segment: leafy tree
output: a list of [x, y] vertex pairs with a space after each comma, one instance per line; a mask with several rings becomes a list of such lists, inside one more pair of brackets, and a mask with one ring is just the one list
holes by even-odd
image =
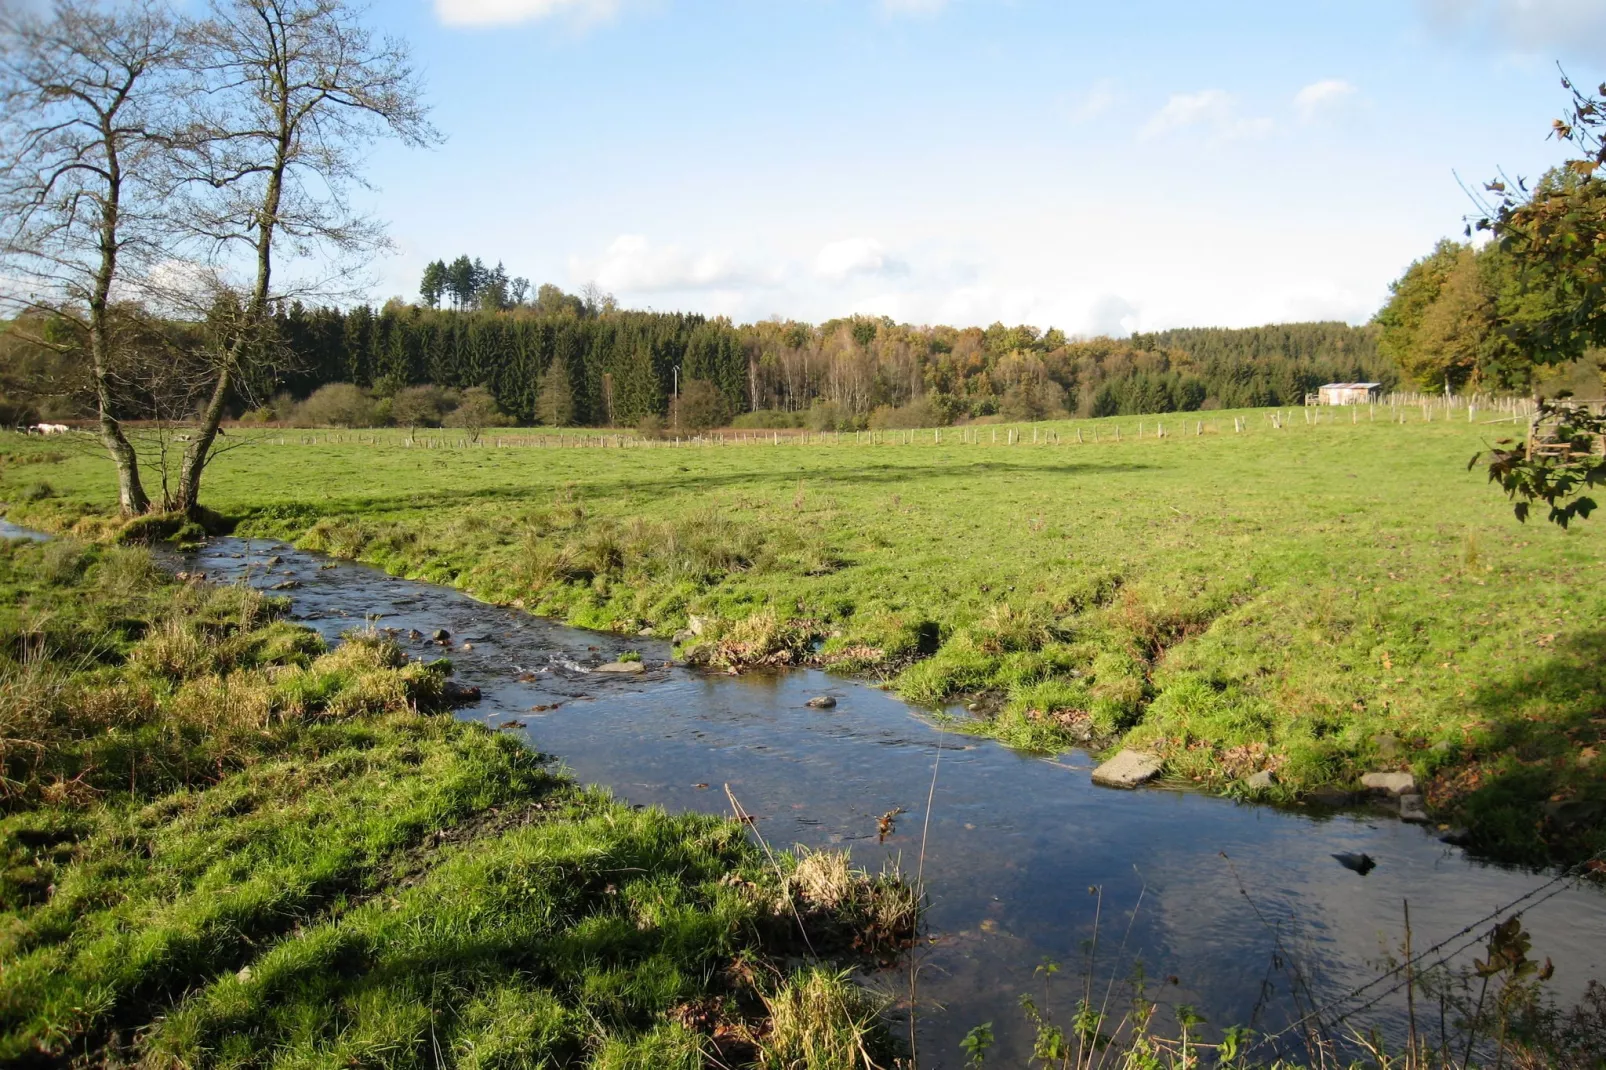
[[[215, 248], [211, 307], [237, 307], [236, 315], [217, 318], [204, 351], [212, 387], [182, 457], [175, 507], [189, 512], [198, 508], [201, 480], [230, 400], [281, 356], [274, 307], [297, 292], [295, 278], [275, 273], [274, 254], [282, 239], [292, 241], [300, 253], [318, 249], [339, 260], [363, 256], [385, 244], [380, 225], [352, 211], [346, 193], [358, 175], [365, 145], [385, 135], [417, 146], [439, 139], [426, 120], [417, 77], [404, 43], [376, 37], [346, 0], [214, 0], [209, 18], [196, 25], [197, 71], [203, 82], [189, 136], [194, 142], [190, 189], [204, 191], [181, 206], [197, 238]], [[224, 281], [240, 252], [248, 253], [249, 281], [237, 287]]]
[[477, 441], [487, 427], [506, 426], [511, 423], [499, 407], [490, 391], [483, 387], [476, 386], [463, 391], [459, 403], [445, 418], [446, 426], [461, 427], [469, 433], [471, 441]]
[[1547, 293], [1552, 301], [1547, 313], [1530, 316], [1524, 339], [1536, 361], [1547, 364], [1579, 358], [1588, 347], [1606, 345], [1606, 183], [1600, 172], [1606, 165], [1606, 82], [1589, 94], [1564, 76], [1562, 84], [1571, 97], [1568, 117], [1552, 122], [1552, 136], [1570, 146], [1577, 155], [1543, 177], [1531, 190], [1522, 182], [1494, 181], [1486, 187], [1495, 198], [1477, 227], [1492, 232], [1501, 249], [1512, 257], [1522, 271], [1527, 290]]
[[150, 503], [139, 472], [139, 458], [122, 425], [118, 386], [127, 370], [112, 297], [114, 289], [147, 293], [155, 264], [179, 257], [172, 216], [164, 210], [176, 133], [187, 124], [176, 87], [191, 59], [183, 27], [155, 0], [108, 6], [86, 0], [57, 0], [49, 17], [31, 15], [16, 7], [0, 7], [0, 274], [27, 280], [21, 310], [72, 318], [84, 343], [55, 348], [87, 356], [101, 442], [116, 466], [120, 510], [125, 516], [146, 511]]
[[682, 430], [698, 432], [725, 425], [731, 417], [729, 405], [725, 396], [711, 381], [692, 379], [683, 382], [675, 407], [676, 426]]
[[376, 408], [374, 399], [358, 386], [348, 383], [332, 383], [321, 387], [298, 406], [294, 415], [296, 422], [313, 426], [326, 426], [350, 428], [369, 427], [376, 425]]
[[574, 395], [566, 362], [560, 359], [553, 361], [541, 378], [535, 410], [535, 415], [541, 424], [552, 427], [567, 427], [576, 423], [576, 411]]
[[558, 287], [551, 284], [542, 284], [537, 291], [534, 309], [541, 315], [566, 315], [580, 317], [585, 315], [585, 304], [579, 297], [567, 294]]
[[1457, 264], [1472, 252], [1471, 247], [1443, 239], [1429, 256], [1413, 262], [1402, 276], [1391, 285], [1391, 298], [1373, 320], [1381, 329], [1378, 341], [1378, 351], [1394, 362], [1409, 375], [1423, 385], [1438, 386], [1443, 384], [1443, 369], [1421, 357], [1418, 347], [1418, 336], [1424, 320], [1437, 302]]
[[1009, 420], [1034, 421], [1047, 419], [1064, 415], [1064, 389], [1050, 380], [1039, 382], [1020, 382], [1006, 391], [1000, 403], [1000, 413]]
[[499, 262], [495, 268], [484, 272], [477, 293], [478, 308], [489, 311], [501, 311], [511, 304], [509, 290], [510, 284], [503, 265]]
[[[1564, 77], [1563, 86], [1571, 96], [1569, 116], [1553, 122], [1553, 137], [1570, 145], [1577, 155], [1542, 178], [1530, 192], [1523, 183], [1491, 182], [1487, 188], [1496, 198], [1478, 227], [1493, 232], [1500, 250], [1519, 266], [1525, 290], [1544, 296], [1524, 309], [1520, 334], [1531, 360], [1544, 365], [1581, 357], [1588, 347], [1606, 344], [1606, 182], [1600, 174], [1606, 163], [1606, 84], [1589, 94]], [[1565, 401], [1539, 404], [1526, 443], [1504, 442], [1489, 452], [1488, 474], [1512, 499], [1517, 520], [1525, 520], [1534, 504], [1545, 504], [1548, 520], [1564, 528], [1575, 518], [1587, 518], [1597, 505], [1587, 492], [1606, 483], [1606, 463], [1596, 453], [1606, 436], [1606, 418], [1584, 406]]]
[[391, 418], [396, 425], [410, 428], [441, 426], [444, 417], [458, 405], [458, 398], [454, 391], [432, 385], [407, 387], [397, 392], [392, 399]]
[[[1489, 481], [1498, 483], [1512, 501], [1517, 521], [1525, 522], [1535, 504], [1547, 506], [1547, 520], [1565, 529], [1573, 519], [1587, 519], [1598, 505], [1587, 493], [1597, 486], [1606, 486], [1606, 460], [1597, 453], [1598, 444], [1606, 437], [1606, 416], [1571, 401], [1540, 401], [1529, 442], [1506, 440], [1487, 452]], [[1469, 463], [1469, 468], [1477, 466], [1483, 454], [1477, 454]]]

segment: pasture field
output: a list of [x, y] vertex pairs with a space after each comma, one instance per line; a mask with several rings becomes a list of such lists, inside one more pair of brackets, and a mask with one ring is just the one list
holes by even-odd
[[[958, 724], [1033, 750], [1139, 744], [1163, 754], [1168, 775], [1218, 790], [1295, 802], [1320, 786], [1351, 787], [1366, 770], [1414, 769], [1437, 822], [1466, 828], [1484, 854], [1527, 863], [1583, 859], [1606, 846], [1606, 729], [1606, 520], [1562, 530], [1514, 521], [1505, 499], [1466, 463], [1484, 444], [1522, 430], [1512, 424], [1408, 409], [1405, 424], [1365, 410], [1328, 412], [1314, 425], [1300, 411], [1213, 413], [961, 429], [832, 436], [774, 444], [763, 431], [743, 440], [654, 448], [498, 446], [492, 430], [473, 448], [403, 446], [404, 433], [230, 432], [254, 443], [221, 456], [209, 472], [205, 501], [249, 534], [270, 535], [592, 628], [667, 635], [696, 624], [681, 646], [689, 658], [722, 669], [812, 661], [883, 679], [911, 700], [958, 714]], [[7, 437], [0, 486], [11, 520], [90, 535], [114, 533], [110, 467], [90, 450]], [[1269, 769], [1275, 783], [1251, 790], [1248, 777]], [[49, 449], [60, 459], [28, 465], [26, 455]]]

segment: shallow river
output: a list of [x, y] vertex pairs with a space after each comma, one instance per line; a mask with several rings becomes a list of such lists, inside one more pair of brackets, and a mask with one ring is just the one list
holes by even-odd
[[[1018, 996], [1043, 989], [1033, 970], [1045, 957], [1065, 964], [1050, 1002], [1063, 1012], [1072, 999], [1099, 903], [1089, 887], [1103, 888], [1098, 973], [1127, 972], [1141, 959], [1153, 999], [1192, 1005], [1213, 1024], [1251, 1023], [1274, 1032], [1295, 1016], [1291, 988], [1296, 968], [1319, 1002], [1333, 1001], [1378, 975], [1377, 962], [1401, 941], [1403, 902], [1409, 898], [1415, 948], [1429, 947], [1539, 888], [1525, 916], [1536, 955], [1556, 961], [1555, 995], [1573, 999], [1591, 976], [1606, 978], [1606, 895], [1539, 875], [1479, 864], [1427, 831], [1381, 815], [1308, 813], [1247, 805], [1166, 787], [1121, 793], [1091, 786], [1089, 756], [1074, 751], [1053, 762], [1020, 755], [993, 743], [943, 732], [918, 711], [878, 690], [812, 671], [737, 678], [711, 677], [669, 665], [667, 643], [587, 633], [472, 600], [463, 594], [266, 542], [220, 539], [186, 561], [216, 581], [246, 577], [258, 587], [286, 584], [295, 615], [330, 638], [365, 621], [400, 630], [403, 646], [422, 657], [450, 655], [459, 681], [480, 686], [484, 698], [458, 715], [507, 728], [563, 762], [581, 781], [605, 785], [630, 802], [729, 813], [726, 784], [772, 845], [849, 845], [857, 862], [873, 867], [893, 858], [914, 871], [928, 815], [924, 873], [930, 892], [932, 945], [920, 953], [919, 1032], [922, 1067], [960, 1067], [958, 1040], [974, 1025], [992, 1021], [1000, 1055], [1022, 1056], [1030, 1046]], [[624, 679], [586, 671], [626, 650], [641, 651], [651, 671]], [[1398, 1028], [1404, 993], [1394, 993], [1357, 1020]], [[1365, 853], [1377, 863], [1365, 877], [1342, 866], [1333, 855]], [[439, 628], [452, 633], [451, 650], [406, 635]], [[893, 833], [878, 843], [877, 818], [901, 807]], [[1370, 988], [1335, 1011], [1371, 1001], [1393, 981]], [[830, 711], [805, 706], [815, 694], [838, 699]], [[907, 977], [881, 977], [885, 986], [906, 994]]]

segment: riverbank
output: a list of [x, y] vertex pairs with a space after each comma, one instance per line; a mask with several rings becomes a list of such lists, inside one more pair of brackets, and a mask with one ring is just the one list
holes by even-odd
[[281, 619], [282, 605], [246, 587], [174, 582], [142, 550], [52, 543], [0, 543], [0, 760], [0, 904], [0, 1062], [144, 1061], [152, 1065], [233, 1065], [271, 1051], [281, 1060], [398, 1065], [503, 1065], [509, 1058], [607, 1067], [702, 1066], [709, 1057], [783, 1065], [809, 1044], [885, 1051], [890, 1041], [869, 998], [835, 968], [894, 954], [912, 937], [914, 898], [906, 884], [851, 871], [840, 854], [768, 855], [737, 821], [627, 806], [558, 774], [517, 740], [443, 713], [453, 699], [449, 663], [411, 658], [383, 633], [359, 630], [332, 649], [311, 629]]
[[[1606, 846], [1606, 781], [1597, 695], [1606, 692], [1601, 642], [1606, 541], [1589, 523], [1568, 532], [1516, 525], [1498, 494], [1464, 471], [1467, 457], [1510, 425], [1283, 420], [1213, 413], [1154, 438], [1155, 418], [1056, 425], [966, 444], [911, 435], [904, 446], [838, 444], [643, 449], [407, 449], [397, 434], [349, 444], [262, 443], [219, 458], [208, 499], [249, 533], [272, 536], [592, 628], [683, 636], [682, 652], [715, 667], [806, 663], [887, 680], [911, 700], [938, 706], [981, 693], [982, 729], [1019, 746], [1051, 751], [1091, 737], [1160, 752], [1168, 774], [1225, 793], [1294, 802], [1323, 787], [1356, 788], [1365, 772], [1410, 770], [1423, 786], [1435, 821], [1468, 828], [1480, 854], [1528, 864], [1584, 859]], [[0, 487], [14, 517], [92, 535], [108, 531], [105, 464], [89, 454], [0, 471]]]

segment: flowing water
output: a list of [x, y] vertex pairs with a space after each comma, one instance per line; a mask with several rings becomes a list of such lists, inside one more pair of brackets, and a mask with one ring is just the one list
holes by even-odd
[[[667, 643], [584, 632], [474, 600], [460, 593], [262, 541], [219, 539], [178, 565], [222, 581], [243, 579], [291, 598], [294, 616], [331, 638], [366, 623], [397, 630], [404, 646], [420, 657], [451, 656], [459, 682], [480, 686], [484, 697], [458, 714], [513, 733], [563, 762], [583, 782], [605, 785], [630, 802], [729, 814], [726, 785], [771, 845], [847, 846], [861, 865], [899, 858], [907, 873], [917, 867], [923, 839], [932, 944], [919, 953], [919, 1036], [922, 1067], [960, 1067], [959, 1039], [973, 1026], [992, 1021], [999, 1065], [1020, 1064], [1031, 1043], [1018, 998], [1044, 989], [1035, 968], [1046, 958], [1064, 964], [1048, 1002], [1064, 1014], [1080, 989], [1081, 965], [1097, 920], [1099, 972], [1125, 975], [1141, 960], [1152, 997], [1166, 1006], [1188, 1003], [1212, 1023], [1281, 1028], [1296, 1016], [1294, 971], [1319, 1003], [1334, 1000], [1378, 976], [1378, 962], [1400, 943], [1404, 902], [1409, 899], [1415, 948], [1430, 947], [1539, 888], [1524, 917], [1537, 956], [1555, 960], [1557, 997], [1575, 999], [1590, 977], [1606, 978], [1606, 894], [1538, 875], [1478, 863], [1425, 830], [1381, 814], [1302, 812], [1244, 804], [1166, 787], [1121, 793], [1091, 786], [1089, 755], [1074, 751], [1051, 762], [940, 729], [923, 714], [881, 691], [810, 670], [735, 678], [707, 676], [670, 664]], [[1390, 980], [1339, 1006], [1342, 1011], [1384, 997], [1355, 1021], [1399, 1029], [1404, 998]], [[589, 671], [631, 649], [642, 654], [648, 671], [628, 678]], [[1332, 856], [1366, 853], [1377, 865], [1362, 877]], [[892, 833], [881, 842], [877, 819], [899, 808]], [[907, 995], [906, 973], [877, 980]], [[816, 694], [838, 700], [830, 711], [805, 705]], [[427, 638], [438, 628], [452, 633], [448, 650]]]

